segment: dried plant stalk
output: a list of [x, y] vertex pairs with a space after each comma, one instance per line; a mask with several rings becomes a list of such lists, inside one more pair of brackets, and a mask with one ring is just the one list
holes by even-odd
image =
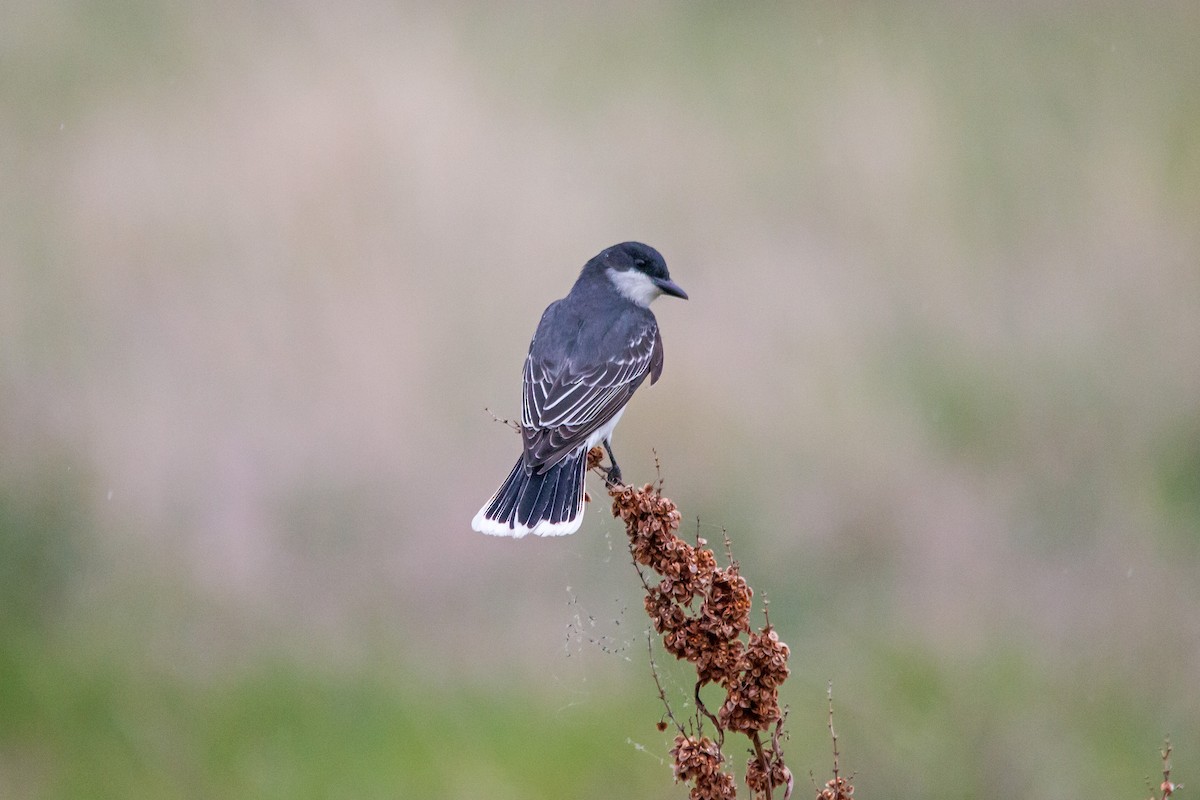
[[[661, 493], [661, 485], [648, 484], [640, 488], [626, 485], [609, 485], [613, 515], [625, 524], [631, 553], [645, 589], [644, 607], [667, 652], [693, 665], [697, 675], [695, 697], [699, 711], [715, 728], [715, 737], [703, 736], [701, 716], [690, 732], [676, 723], [679, 732], [670, 752], [676, 780], [689, 783], [691, 800], [723, 800], [736, 797], [736, 787], [723, 748], [726, 732], [742, 733], [749, 739], [753, 753], [747, 766], [746, 781], [754, 798], [773, 798], [775, 789], [783, 788], [785, 800], [792, 794], [793, 782], [779, 743], [784, 714], [779, 705], [779, 688], [788, 676], [789, 649], [768, 622], [761, 628], [753, 631], [750, 620], [752, 591], [733, 560], [725, 567], [718, 566], [716, 556], [701, 538], [694, 546], [677, 537], [681, 516], [675, 504]], [[724, 688], [726, 698], [715, 715], [700, 700], [700, 688], [711, 683]], [[589, 455], [589, 467], [597, 467], [603, 455], [597, 447]], [[668, 705], [667, 717], [676, 720]]]

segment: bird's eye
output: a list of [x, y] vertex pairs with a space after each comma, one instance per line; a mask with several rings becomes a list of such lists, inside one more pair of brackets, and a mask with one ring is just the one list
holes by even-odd
[[647, 260], [640, 258], [634, 260], [635, 267], [636, 266], [639, 268], [644, 268], [647, 264]]

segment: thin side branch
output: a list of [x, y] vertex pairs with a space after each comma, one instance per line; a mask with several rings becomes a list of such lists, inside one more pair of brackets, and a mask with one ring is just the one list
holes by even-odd
[[832, 777], [817, 794], [817, 800], [853, 800], [854, 788], [848, 780], [840, 775], [840, 755], [838, 741], [838, 736], [834, 727], [834, 719], [832, 681], [827, 684], [828, 708], [828, 717], [827, 724], [832, 742], [833, 758]]
[[1164, 740], [1164, 745], [1160, 752], [1162, 763], [1162, 774], [1163, 778], [1157, 793], [1152, 792], [1150, 800], [1168, 800], [1184, 785], [1171, 782], [1171, 756], [1173, 749], [1169, 737]]

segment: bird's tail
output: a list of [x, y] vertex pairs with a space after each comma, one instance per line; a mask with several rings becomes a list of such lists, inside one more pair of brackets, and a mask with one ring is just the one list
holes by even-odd
[[574, 533], [581, 526], [584, 503], [584, 482], [587, 450], [583, 449], [568, 456], [542, 473], [528, 468], [520, 457], [507, 479], [473, 519], [472, 529], [486, 534], [519, 538], [531, 533], [538, 536], [554, 536]]

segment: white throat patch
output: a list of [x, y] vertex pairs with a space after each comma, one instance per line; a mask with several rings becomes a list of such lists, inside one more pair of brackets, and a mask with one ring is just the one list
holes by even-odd
[[620, 294], [641, 307], [649, 307], [652, 301], [661, 295], [662, 291], [649, 276], [635, 269], [620, 271], [610, 268], [605, 272]]

